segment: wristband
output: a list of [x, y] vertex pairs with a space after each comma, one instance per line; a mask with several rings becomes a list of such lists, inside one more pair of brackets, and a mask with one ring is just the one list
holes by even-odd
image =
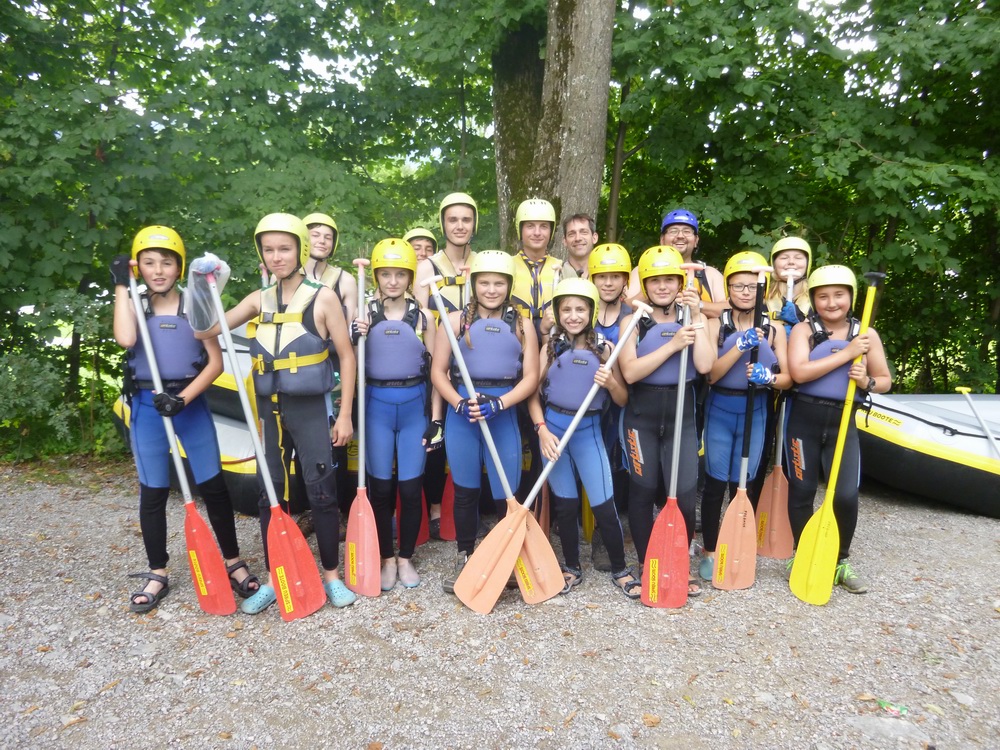
[[534, 424], [534, 429], [536, 433], [540, 431], [541, 427], [546, 426], [546, 423], [543, 421]]

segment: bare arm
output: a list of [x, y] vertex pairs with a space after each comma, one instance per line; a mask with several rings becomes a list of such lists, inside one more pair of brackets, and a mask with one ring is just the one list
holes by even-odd
[[314, 308], [318, 334], [332, 341], [340, 361], [341, 397], [340, 410], [331, 436], [335, 445], [339, 447], [347, 444], [353, 434], [352, 416], [357, 370], [355, 356], [339, 299], [330, 289], [325, 287], [319, 290]]
[[128, 288], [118, 284], [115, 288], [115, 294], [113, 324], [114, 337], [119, 346], [127, 349], [135, 346], [137, 339], [137, 323]]
[[[261, 294], [260, 290], [254, 290], [238, 304], [226, 312], [226, 321], [230, 330], [237, 328], [260, 314]], [[222, 330], [218, 323], [206, 332], [195, 332], [195, 339], [204, 340], [217, 337]]]
[[[438, 394], [453, 410], [461, 400], [461, 396], [451, 383], [450, 370], [452, 352], [449, 338], [446, 332], [439, 331], [436, 338], [432, 357], [431, 374], [432, 383]], [[450, 325], [457, 336], [460, 313], [456, 312], [450, 314], [439, 322], [441, 326]]]
[[188, 404], [208, 389], [224, 370], [221, 349], [217, 336], [202, 342], [208, 356], [208, 362], [198, 375], [178, 395]]

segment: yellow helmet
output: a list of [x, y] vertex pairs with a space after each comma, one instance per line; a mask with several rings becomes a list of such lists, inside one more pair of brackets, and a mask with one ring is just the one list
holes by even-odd
[[521, 225], [528, 221], [546, 221], [552, 224], [552, 238], [550, 238], [550, 246], [555, 234], [556, 216], [554, 207], [549, 201], [541, 199], [529, 199], [520, 203], [516, 211], [514, 220], [518, 241], [521, 241]]
[[857, 282], [854, 272], [848, 267], [841, 265], [827, 265], [818, 268], [809, 275], [808, 282], [810, 301], [813, 296], [813, 290], [825, 286], [840, 285], [849, 287], [851, 291], [852, 306], [857, 294]]
[[553, 294], [552, 305], [557, 325], [559, 324], [558, 301], [561, 297], [575, 296], [588, 300], [591, 305], [591, 327], [596, 325], [600, 298], [596, 286], [589, 280], [578, 278], [567, 278], [558, 283]]
[[508, 299], [513, 285], [515, 271], [513, 257], [507, 252], [500, 250], [487, 250], [478, 252], [472, 260], [469, 272], [469, 278], [474, 290], [475, 275], [479, 273], [497, 273], [507, 276], [509, 280], [508, 293]]
[[775, 258], [781, 253], [788, 250], [797, 250], [804, 253], [807, 258], [807, 264], [806, 275], [810, 275], [812, 264], [812, 252], [811, 247], [805, 239], [798, 237], [784, 237], [776, 242], [771, 249], [770, 256], [771, 264], [773, 267]]
[[[769, 267], [764, 257], [758, 253], [753, 251], [743, 251], [733, 255], [727, 262], [723, 274], [727, 297], [729, 296], [729, 290], [728, 285], [730, 276], [737, 273], [753, 272], [755, 268]], [[766, 294], [770, 284], [770, 273], [766, 274], [765, 291]]]
[[444, 221], [444, 212], [448, 207], [456, 205], [463, 205], [471, 207], [473, 211], [473, 238], [478, 232], [478, 207], [475, 200], [466, 193], [456, 192], [448, 195], [441, 201], [439, 209], [439, 223], [442, 234], [445, 234]]
[[629, 274], [633, 268], [628, 251], [621, 244], [607, 243], [594, 247], [588, 259], [588, 274], [591, 278], [598, 273], [622, 273]]
[[432, 243], [434, 251], [436, 252], [438, 248], [437, 240], [431, 231], [422, 227], [416, 227], [404, 234], [402, 239], [408, 242], [413, 239], [427, 239]]
[[[166, 250], [177, 255], [180, 261], [180, 273], [178, 278], [183, 278], [185, 269], [186, 255], [184, 244], [176, 231], [168, 227], [160, 225], [153, 225], [143, 228], [138, 232], [133, 241], [131, 255], [133, 260], [138, 261], [138, 256], [143, 250], [152, 249]], [[138, 267], [134, 267], [133, 272], [136, 278], [140, 277]]]
[[273, 213], [265, 216], [258, 223], [254, 233], [255, 247], [260, 260], [264, 263], [260, 242], [260, 235], [269, 232], [281, 232], [289, 234], [296, 238], [299, 244], [299, 268], [304, 267], [309, 258], [310, 244], [306, 224], [296, 216], [286, 213]]
[[333, 244], [330, 256], [335, 255], [339, 242], [339, 231], [336, 223], [333, 218], [328, 215], [321, 213], [312, 213], [301, 219], [307, 228], [311, 228], [317, 224], [326, 226], [331, 228], [333, 232]]
[[638, 273], [640, 284], [645, 291], [645, 281], [649, 278], [664, 275], [676, 275], [684, 277], [685, 273], [681, 266], [684, 262], [680, 253], [671, 245], [657, 245], [647, 249], [640, 258], [638, 265]]
[[414, 249], [407, 240], [396, 238], [388, 238], [378, 242], [373, 249], [371, 257], [371, 266], [373, 282], [377, 284], [376, 271], [381, 268], [397, 268], [409, 271], [411, 275], [411, 285], [416, 274], [417, 260]]

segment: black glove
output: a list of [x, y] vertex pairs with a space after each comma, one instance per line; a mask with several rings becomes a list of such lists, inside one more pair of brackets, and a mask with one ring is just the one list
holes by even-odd
[[471, 413], [471, 406], [469, 403], [469, 399], [463, 398], [455, 407], [455, 412], [467, 419], [472, 420]]
[[131, 258], [127, 255], [116, 255], [112, 261], [110, 267], [110, 272], [112, 283], [112, 287], [122, 286], [129, 287], [129, 279], [133, 272], [130, 264]]
[[169, 393], [158, 393], [153, 396], [153, 402], [155, 407], [160, 414], [165, 417], [172, 417], [177, 415], [186, 405], [183, 398]]
[[423, 444], [428, 451], [432, 451], [440, 449], [443, 444], [443, 420], [434, 420], [429, 423], [423, 434]]
[[489, 421], [496, 417], [505, 408], [501, 399], [496, 396], [479, 394], [477, 398], [481, 414], [486, 421]]

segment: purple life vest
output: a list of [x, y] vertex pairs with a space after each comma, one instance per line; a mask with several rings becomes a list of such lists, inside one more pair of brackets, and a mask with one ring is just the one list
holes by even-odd
[[[676, 333], [682, 326], [675, 322], [655, 324], [645, 329], [640, 322], [640, 339], [637, 346], [637, 356], [641, 357], [654, 352], [662, 346], [667, 345]], [[661, 386], [677, 385], [679, 378], [680, 352], [676, 352], [654, 371], [640, 381], [641, 384]], [[689, 363], [686, 374], [686, 382], [692, 382], [697, 375], [695, 368]]]
[[[600, 358], [588, 349], [566, 349], [557, 356], [548, 369], [542, 392], [547, 403], [563, 411], [575, 413], [578, 409], [594, 384], [594, 377], [601, 364]], [[607, 399], [608, 391], [601, 387], [588, 409], [588, 413], [601, 411]]]

